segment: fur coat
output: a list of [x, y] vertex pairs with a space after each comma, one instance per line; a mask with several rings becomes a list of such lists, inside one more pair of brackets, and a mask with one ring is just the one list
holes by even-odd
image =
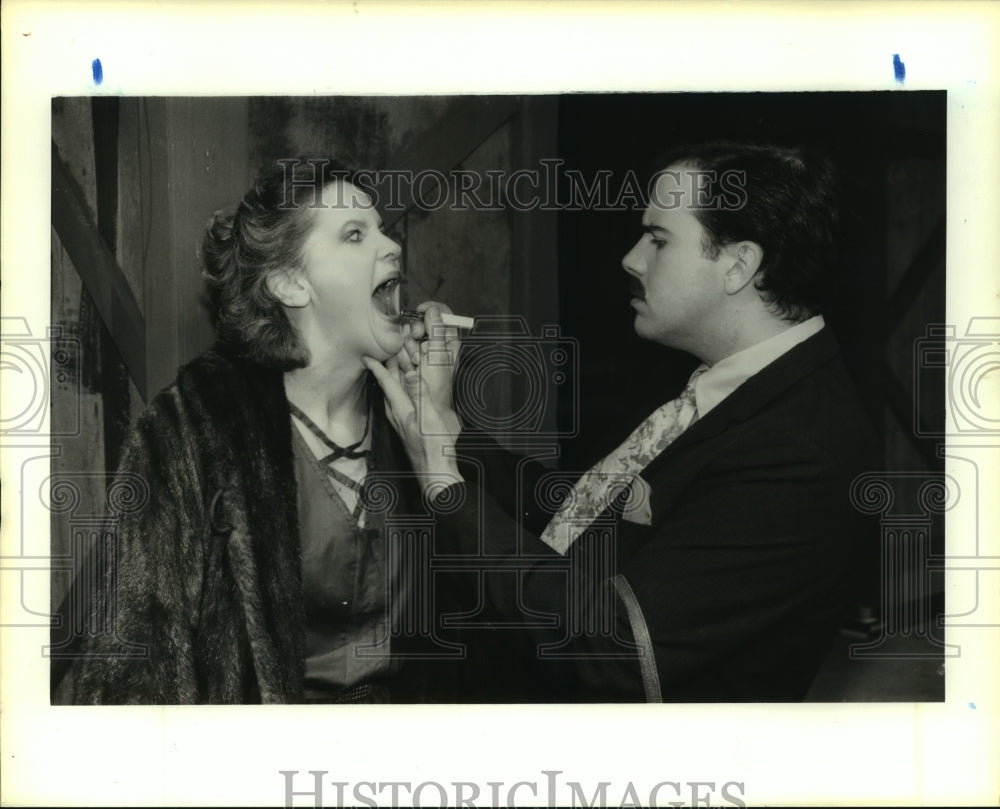
[[[217, 346], [180, 369], [175, 383], [155, 397], [130, 434], [119, 472], [140, 476], [148, 486], [146, 505], [122, 516], [117, 525], [116, 551], [108, 561], [94, 601], [96, 626], [110, 628], [91, 637], [77, 666], [75, 703], [281, 703], [302, 701], [305, 636], [300, 544], [289, 413], [281, 373], [254, 365]], [[375, 441], [390, 444], [391, 456], [403, 458], [395, 436], [385, 422], [381, 401], [374, 401]]]

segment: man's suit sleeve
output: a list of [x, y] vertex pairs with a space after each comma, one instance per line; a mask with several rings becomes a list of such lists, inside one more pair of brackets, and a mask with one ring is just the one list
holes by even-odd
[[720, 448], [684, 489], [665, 493], [665, 503], [652, 502], [653, 522], [649, 538], [622, 565], [621, 574], [628, 580], [642, 609], [655, 651], [659, 677], [666, 699], [707, 700], [714, 693], [725, 693], [735, 699], [794, 699], [805, 693], [841, 614], [846, 576], [861, 529], [848, 500], [851, 475], [834, 451], [821, 447], [805, 434], [775, 430], [740, 436]]
[[[540, 677], [572, 683], [580, 698], [607, 700], [649, 699], [651, 690], [643, 684], [642, 654], [618, 658], [623, 642], [640, 645], [646, 635], [651, 640], [659, 685], [665, 700], [697, 700], [714, 693], [769, 693], [774, 668], [784, 669], [772, 686], [777, 699], [811, 678], [822, 642], [836, 618], [840, 583], [851, 545], [847, 483], [836, 459], [806, 436], [787, 433], [760, 433], [737, 438], [722, 446], [692, 479], [672, 490], [669, 482], [653, 486], [653, 525], [638, 526], [618, 521], [619, 538], [633, 548], [615, 571], [602, 570], [600, 580], [588, 581], [577, 591], [588, 593], [584, 611], [600, 625], [615, 630], [576, 638], [571, 648], [578, 656], [572, 665], [548, 663], [535, 656]], [[546, 613], [559, 613], [565, 626], [574, 618], [568, 612], [566, 561], [514, 520], [484, 488], [468, 483], [463, 506], [443, 518], [440, 529], [453, 551], [468, 548], [471, 538], [481, 538], [486, 554], [536, 556], [532, 569], [522, 575], [521, 604], [508, 576], [483, 575], [488, 600], [501, 614], [518, 614], [523, 606]], [[580, 539], [570, 552], [570, 562], [593, 568], [593, 555]], [[555, 631], [531, 629], [534, 647], [552, 642]]]
[[[642, 701], [647, 697], [628, 616], [612, 577], [588, 576], [589, 550], [577, 545], [565, 558], [538, 538], [552, 514], [533, 497], [538, 480], [551, 470], [491, 443], [477, 440], [477, 449], [458, 443], [467, 462], [461, 468], [467, 481], [440, 499], [462, 502], [458, 508], [442, 509], [437, 522], [437, 550], [442, 553], [522, 560], [518, 574], [486, 568], [479, 578], [465, 577], [465, 587], [454, 590], [472, 608], [484, 599], [497, 617], [523, 621], [524, 631], [516, 652], [523, 657], [522, 675], [540, 684], [551, 701]], [[582, 623], [599, 623], [604, 627], [598, 638], [570, 629]], [[542, 615], [556, 619], [552, 626], [532, 619]]]

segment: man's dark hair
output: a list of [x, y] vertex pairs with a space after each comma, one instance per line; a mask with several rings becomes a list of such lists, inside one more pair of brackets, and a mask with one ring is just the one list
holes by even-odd
[[269, 290], [266, 281], [274, 273], [296, 271], [301, 265], [303, 247], [313, 222], [313, 208], [323, 205], [322, 190], [334, 181], [351, 182], [355, 174], [336, 160], [324, 158], [298, 158], [280, 161], [262, 173], [258, 181], [233, 208], [215, 213], [207, 227], [200, 251], [217, 335], [220, 341], [236, 348], [240, 354], [262, 365], [285, 371], [307, 365], [309, 356], [282, 305]]
[[[836, 172], [830, 159], [802, 148], [755, 143], [716, 141], [674, 148], [659, 158], [659, 167], [693, 168], [705, 173], [710, 186], [726, 176], [729, 193], [720, 197], [722, 203], [693, 210], [706, 232], [705, 255], [715, 258], [722, 246], [745, 240], [756, 242], [764, 251], [755, 284], [762, 297], [783, 319], [799, 322], [823, 310], [836, 266], [836, 230], [839, 218]], [[737, 181], [743, 187], [740, 194], [731, 193]], [[741, 197], [738, 204], [726, 204], [737, 197]]]

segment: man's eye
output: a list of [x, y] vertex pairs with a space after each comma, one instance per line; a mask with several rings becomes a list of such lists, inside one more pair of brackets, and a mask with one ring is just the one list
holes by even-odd
[[659, 248], [667, 244], [667, 240], [651, 237], [650, 237], [652, 244]]

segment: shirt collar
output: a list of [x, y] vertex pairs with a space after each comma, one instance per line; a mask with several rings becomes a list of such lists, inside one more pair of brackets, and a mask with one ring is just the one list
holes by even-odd
[[751, 377], [794, 347], [820, 331], [826, 325], [822, 315], [817, 315], [776, 335], [728, 357], [716, 363], [695, 380], [695, 395], [698, 417], [703, 417]]

